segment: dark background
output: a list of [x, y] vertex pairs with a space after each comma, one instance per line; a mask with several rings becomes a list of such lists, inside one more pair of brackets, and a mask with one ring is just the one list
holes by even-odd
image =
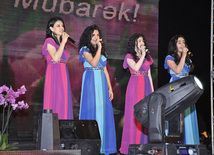
[[211, 129], [210, 100], [210, 31], [211, 23], [210, 25], [211, 13], [211, 1], [205, 0], [159, 0], [159, 40], [158, 63], [158, 88], [169, 82], [170, 76], [164, 68], [164, 61], [167, 54], [167, 49], [169, 40], [176, 34], [182, 34], [186, 38], [188, 47], [193, 54], [192, 60], [195, 68], [192, 74], [196, 75], [200, 80], [203, 84], [204, 88], [204, 93], [201, 97], [196, 103], [198, 119], [199, 127], [199, 132], [208, 131], [209, 133]]

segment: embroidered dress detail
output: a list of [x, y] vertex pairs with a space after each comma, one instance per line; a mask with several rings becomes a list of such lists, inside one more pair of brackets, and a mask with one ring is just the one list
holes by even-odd
[[175, 77], [186, 76], [184, 77], [189, 76], [189, 73], [181, 73], [179, 74], [171, 74], [171, 77]]
[[148, 75], [148, 72], [146, 71], [139, 71], [137, 72], [132, 72], [131, 75], [137, 75], [135, 76], [142, 75]]
[[52, 64], [62, 63], [66, 64], [66, 61], [62, 59], [60, 59], [59, 62], [56, 62], [52, 60], [51, 61]]
[[85, 70], [89, 71], [100, 70], [104, 71], [104, 68], [102, 67], [86, 67]]

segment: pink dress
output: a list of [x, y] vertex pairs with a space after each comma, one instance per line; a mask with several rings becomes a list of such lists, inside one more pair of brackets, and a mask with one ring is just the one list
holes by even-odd
[[129, 143], [130, 144], [144, 144], [148, 143], [148, 135], [147, 128], [145, 128], [138, 122], [137, 121], [134, 115], [134, 105], [137, 103], [152, 92], [152, 89], [150, 80], [148, 74], [148, 72], [153, 61], [152, 57], [150, 57], [150, 61], [144, 59], [144, 61], [141, 67], [138, 72], [136, 72], [130, 68], [127, 63], [127, 58], [132, 59], [133, 59], [132, 55], [131, 54], [127, 54], [124, 60], [123, 65], [125, 69], [129, 67], [129, 68], [131, 75], [130, 79], [129, 80], [126, 92], [125, 108], [124, 121], [122, 137], [120, 152], [124, 154], [128, 154]]
[[73, 119], [72, 97], [70, 84], [68, 71], [66, 65], [66, 63], [69, 57], [69, 55], [66, 49], [64, 49], [63, 53], [59, 62], [57, 63], [53, 61], [47, 49], [47, 44], [51, 44], [53, 46], [58, 50], [59, 46], [52, 38], [47, 38], [43, 46], [42, 50], [42, 54], [45, 55], [47, 62], [47, 66], [45, 78], [44, 93], [43, 105], [43, 109], [53, 109], [53, 113], [58, 113], [58, 118], [61, 119]]

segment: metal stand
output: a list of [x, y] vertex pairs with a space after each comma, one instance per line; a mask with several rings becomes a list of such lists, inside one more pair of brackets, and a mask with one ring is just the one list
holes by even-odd
[[214, 73], [213, 58], [214, 57], [213, 50], [213, 43], [214, 45], [213, 39], [214, 35], [213, 30], [214, 23], [213, 19], [214, 21], [213, 17], [214, 5], [213, 7], [214, 3], [213, 5], [214, 1], [213, 3], [214, 0], [211, 0], [211, 31], [210, 42], [211, 40], [210, 45], [211, 45], [210, 48], [210, 81], [211, 79], [210, 83], [211, 103], [211, 134], [212, 150], [212, 154], [214, 154], [214, 131], [213, 116], [213, 98], [214, 100], [213, 95], [213, 83]]
[[50, 109], [51, 110], [44, 110], [44, 112], [42, 116], [42, 121], [41, 138], [41, 150], [60, 150], [60, 136], [59, 127], [58, 114], [56, 113], [52, 113], [54, 112]]

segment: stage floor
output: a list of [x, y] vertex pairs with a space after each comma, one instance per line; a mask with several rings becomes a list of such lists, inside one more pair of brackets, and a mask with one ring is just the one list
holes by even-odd
[[81, 155], [81, 150], [46, 150], [48, 151], [40, 150], [18, 150], [16, 151], [0, 151], [0, 154], [3, 155]]

